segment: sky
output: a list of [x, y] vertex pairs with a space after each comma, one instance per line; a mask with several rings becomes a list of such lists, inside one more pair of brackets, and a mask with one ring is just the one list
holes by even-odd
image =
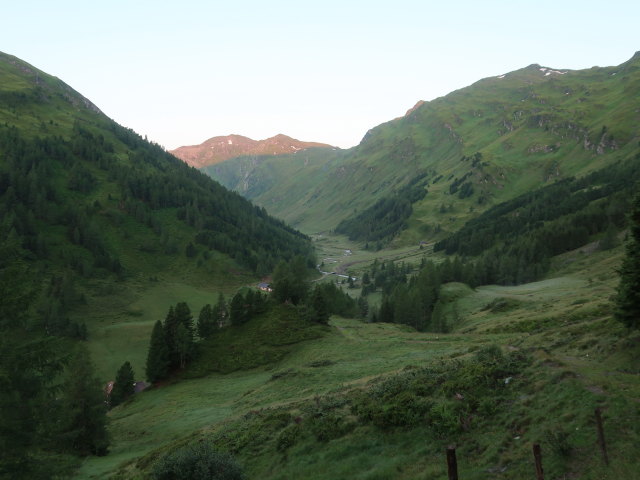
[[288, 1], [212, 0], [151, 1], [23, 0], [3, 3], [1, 11], [0, 51], [11, 54], [61, 79], [93, 102], [108, 116], [169, 149], [198, 144], [213, 136], [238, 134], [261, 140], [282, 133], [301, 140], [322, 142], [345, 148], [357, 145], [369, 129], [404, 114], [419, 100], [431, 100], [490, 76], [496, 76], [535, 63], [558, 69], [578, 69], [621, 64], [640, 49], [640, 2], [627, 0], [592, 1], [556, 0], [465, 1], [359, 0]]

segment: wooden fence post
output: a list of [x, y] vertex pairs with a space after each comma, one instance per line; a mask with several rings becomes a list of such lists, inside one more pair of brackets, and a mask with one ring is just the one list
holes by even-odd
[[458, 480], [457, 462], [455, 450], [455, 447], [451, 445], [447, 449], [447, 456], [448, 478], [450, 480]]
[[543, 470], [542, 465], [542, 459], [541, 448], [539, 444], [533, 444], [533, 453], [535, 462], [536, 472], [536, 480], [544, 480]]
[[609, 464], [608, 456], [606, 447], [606, 443], [604, 435], [602, 420], [601, 414], [601, 410], [599, 407], [595, 409], [596, 426], [597, 426], [598, 441], [603, 457], [606, 466], [610, 465]]

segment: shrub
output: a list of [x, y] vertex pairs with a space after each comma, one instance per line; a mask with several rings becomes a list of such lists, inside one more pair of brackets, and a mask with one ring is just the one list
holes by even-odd
[[216, 451], [209, 442], [198, 442], [178, 449], [169, 454], [156, 463], [153, 468], [152, 478], [156, 480], [241, 480], [245, 478], [240, 467], [230, 455]]
[[276, 447], [279, 452], [284, 452], [294, 445], [297, 441], [300, 434], [301, 429], [299, 424], [291, 424], [282, 430], [278, 435], [276, 442]]

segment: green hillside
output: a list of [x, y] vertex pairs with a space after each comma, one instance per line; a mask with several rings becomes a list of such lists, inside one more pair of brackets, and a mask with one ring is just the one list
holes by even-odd
[[426, 175], [425, 198], [415, 202], [397, 241], [405, 244], [443, 236], [458, 229], [467, 220], [488, 207], [559, 179], [584, 174], [635, 154], [638, 140], [638, 100], [640, 92], [640, 55], [636, 54], [631, 60], [619, 66], [575, 71], [555, 70], [535, 65], [500, 76], [488, 78], [429, 102], [420, 102], [404, 116], [371, 129], [359, 145], [345, 152], [334, 152], [305, 164], [295, 156], [267, 159], [251, 163], [246, 160], [230, 160], [207, 172], [228, 186], [248, 196], [271, 212], [307, 232], [316, 232], [333, 229], [343, 220], [356, 217], [378, 201], [389, 201], [418, 175]]
[[[0, 53], [0, 283], [3, 297], [0, 306], [0, 330], [2, 334], [0, 450], [7, 454], [0, 459], [0, 478], [48, 478], [76, 463], [73, 456], [106, 453], [98, 412], [104, 408], [103, 386], [126, 360], [132, 364], [137, 380], [144, 380], [146, 352], [153, 324], [164, 317], [170, 305], [184, 300], [199, 309], [222, 293], [227, 295], [271, 272], [278, 262], [298, 256], [309, 266], [316, 264], [310, 239], [161, 149], [106, 117], [97, 107], [61, 81], [12, 56]], [[87, 430], [73, 422], [95, 422], [93, 438], [78, 439]], [[95, 417], [80, 420], [88, 404]]]
[[158, 280], [191, 278], [198, 283], [216, 281], [232, 272], [263, 275], [271, 271], [278, 260], [300, 254], [311, 257], [311, 248], [307, 238], [252, 205], [237, 194], [232, 193], [131, 131], [110, 120], [88, 101], [62, 82], [13, 57], [2, 54], [0, 64], [0, 208], [5, 234], [14, 235], [34, 266], [49, 272], [40, 279], [45, 283], [53, 277], [61, 277], [70, 289], [75, 283], [84, 288], [90, 283], [112, 277], [120, 281], [151, 278]]

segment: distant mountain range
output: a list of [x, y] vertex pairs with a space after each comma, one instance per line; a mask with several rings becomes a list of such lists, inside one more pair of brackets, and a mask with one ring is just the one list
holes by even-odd
[[311, 148], [334, 148], [329, 145], [321, 143], [300, 141], [282, 134], [263, 140], [255, 140], [239, 135], [230, 135], [213, 137], [198, 145], [180, 147], [170, 152], [191, 166], [201, 168], [216, 164], [232, 158], [243, 156], [278, 155], [294, 153]]

